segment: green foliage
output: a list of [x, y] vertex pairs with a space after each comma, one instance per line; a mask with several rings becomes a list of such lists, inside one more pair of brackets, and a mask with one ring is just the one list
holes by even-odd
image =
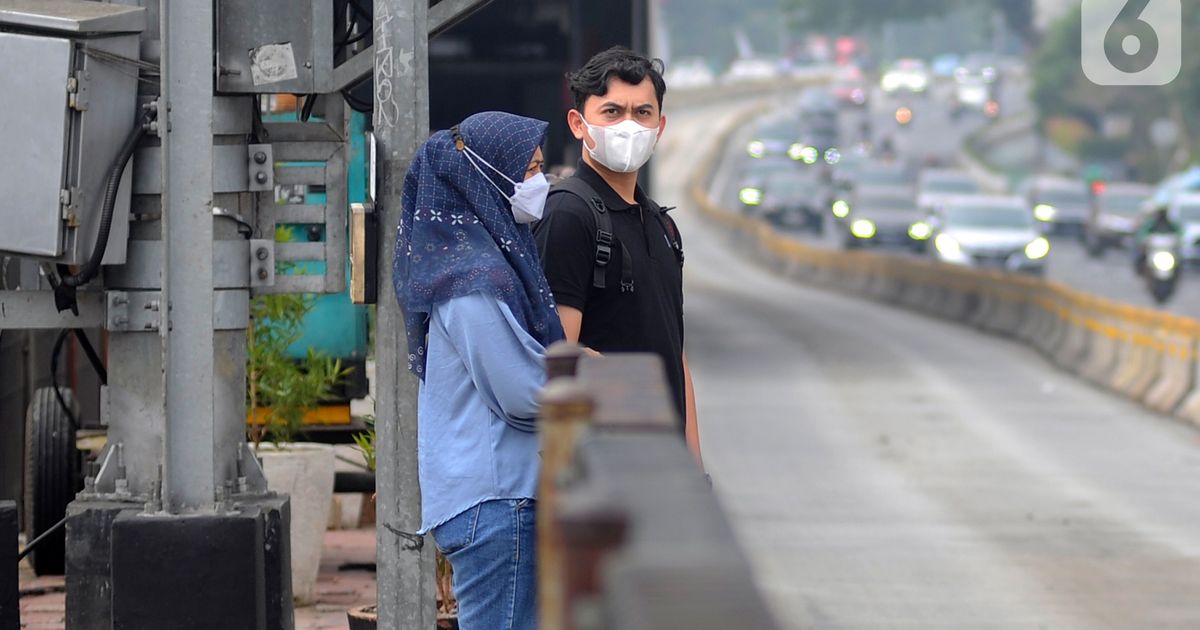
[[376, 471], [376, 451], [375, 446], [376, 440], [375, 421], [373, 417], [370, 417], [365, 420], [369, 430], [354, 435], [353, 438], [357, 448], [363, 456], [366, 466], [372, 471]]
[[301, 337], [304, 316], [312, 309], [312, 298], [301, 294], [257, 295], [250, 304], [251, 327], [248, 331], [247, 385], [251, 411], [255, 420], [250, 426], [250, 437], [256, 447], [265, 438], [277, 444], [293, 441], [301, 428], [305, 414], [317, 408], [349, 371], [341, 366], [340, 360], [334, 360], [310, 349], [304, 359], [296, 361], [287, 356], [286, 350]]

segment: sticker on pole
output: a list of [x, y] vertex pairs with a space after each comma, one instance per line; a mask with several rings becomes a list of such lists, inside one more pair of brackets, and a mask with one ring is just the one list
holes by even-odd
[[250, 57], [252, 81], [255, 86], [279, 82], [298, 78], [298, 74], [292, 46], [289, 41], [288, 43], [266, 45], [250, 50]]

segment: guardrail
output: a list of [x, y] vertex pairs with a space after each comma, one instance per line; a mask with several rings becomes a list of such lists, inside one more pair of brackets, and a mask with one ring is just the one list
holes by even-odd
[[542, 467], [537, 515], [540, 627], [544, 630], [655, 630], [684, 627], [691, 630], [772, 629], [779, 628], [754, 585], [751, 567], [734, 540], [733, 533], [709, 485], [679, 434], [660, 359], [654, 355], [615, 355], [602, 358], [583, 357], [580, 347], [561, 343], [548, 351], [547, 364], [550, 380], [541, 397]]
[[710, 197], [707, 188], [725, 142], [738, 127], [735, 122], [704, 158], [690, 181], [690, 196], [704, 215], [736, 232], [743, 247], [788, 277], [820, 287], [888, 303], [1025, 342], [1066, 371], [1140, 403], [1150, 409], [1200, 425], [1200, 372], [1197, 368], [1200, 321], [1154, 310], [1122, 304], [1073, 289], [1060, 283], [1010, 272], [972, 269], [885, 253], [857, 251], [846, 252], [814, 247], [782, 235], [766, 223], [722, 207]]

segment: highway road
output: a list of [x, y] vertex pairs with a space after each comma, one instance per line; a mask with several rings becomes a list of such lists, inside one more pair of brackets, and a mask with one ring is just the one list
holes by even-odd
[[752, 103], [724, 104], [674, 111], [655, 161], [656, 197], [676, 210], [685, 244], [686, 348], [696, 381], [704, 456], [718, 492], [771, 606], [787, 628], [1200, 628], [1200, 501], [1200, 431], [1082, 383], [1019, 344], [887, 306], [815, 290], [777, 277], [760, 266], [722, 228], [703, 219], [683, 186], [716, 129], [738, 118]]
[[[951, 118], [940, 87], [932, 94], [921, 97], [887, 97], [877, 89], [873, 90], [867, 109], [842, 111], [841, 122], [843, 138], [856, 140], [861, 137], [860, 125], [864, 117], [870, 121], [873, 142], [877, 145], [885, 135], [891, 137], [901, 159], [918, 164], [931, 157], [951, 166], [958, 160], [965, 139], [985, 124], [981, 117], [968, 115], [956, 120]], [[1142, 279], [1134, 274], [1131, 253], [1125, 250], [1110, 250], [1100, 259], [1091, 259], [1077, 240], [1069, 237], [1052, 237], [1053, 245], [1047, 268], [1047, 277], [1072, 287], [1122, 303], [1162, 309], [1180, 315], [1200, 317], [1200, 270], [1185, 271], [1177, 294], [1161, 308], [1154, 303]], [[748, 140], [752, 126], [748, 125], [730, 141], [723, 158], [723, 167], [713, 183], [714, 197], [728, 204], [736, 204], [738, 165], [748, 159], [743, 148]], [[1029, 84], [1022, 76], [1007, 78], [1000, 93], [1006, 115], [1015, 116], [1025, 114], [1031, 106], [1028, 95]], [[912, 125], [900, 128], [893, 119], [895, 110], [902, 103], [910, 106], [915, 113]], [[821, 241], [802, 233], [795, 237], [824, 247], [839, 248], [839, 241], [831, 235]], [[781, 99], [772, 106], [771, 112], [793, 105]]]

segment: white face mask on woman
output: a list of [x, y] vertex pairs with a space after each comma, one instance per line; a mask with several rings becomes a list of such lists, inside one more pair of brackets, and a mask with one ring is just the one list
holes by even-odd
[[585, 146], [593, 159], [615, 172], [627, 173], [637, 171], [649, 160], [653, 153], [657, 142], [659, 129], [655, 127], [645, 127], [630, 119], [608, 126], [590, 125], [581, 115], [581, 119], [595, 143], [595, 148]]
[[[526, 224], [536, 222], [543, 217], [545, 204], [551, 187], [544, 174], [540, 173], [526, 180], [519, 182], [512, 180], [473, 151], [468, 147], [464, 147], [464, 151], [468, 159], [478, 172], [504, 196], [509, 199], [516, 224]], [[476, 160], [484, 164], [514, 186], [514, 192], [510, 197], [477, 165]]]

